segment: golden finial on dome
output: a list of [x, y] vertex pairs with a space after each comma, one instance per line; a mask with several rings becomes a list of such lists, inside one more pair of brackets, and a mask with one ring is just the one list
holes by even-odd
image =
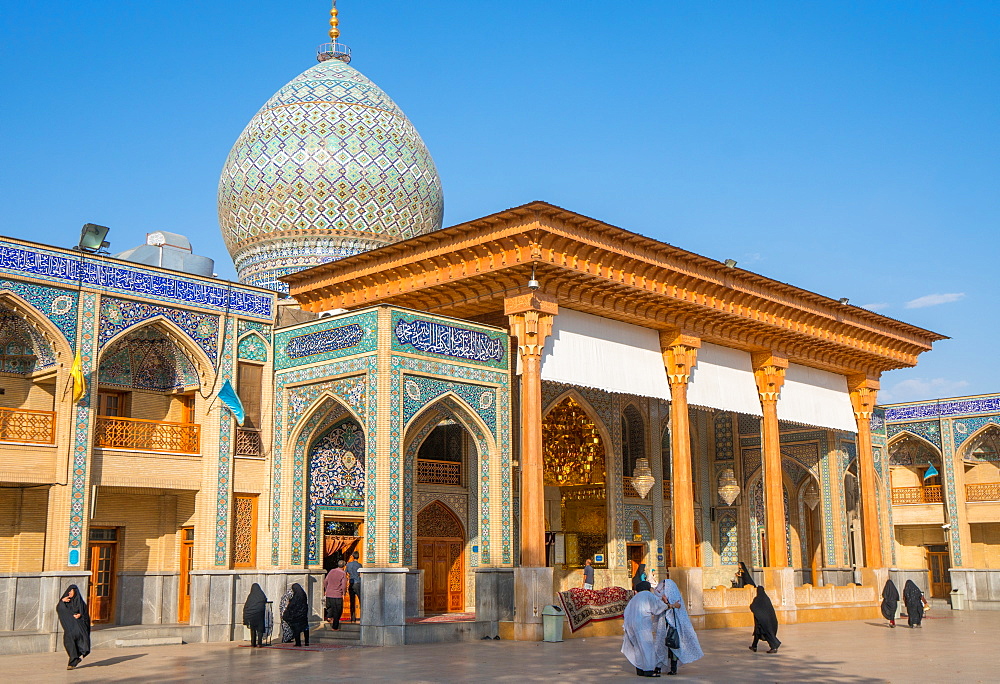
[[323, 62], [328, 60], [335, 59], [348, 63], [351, 61], [351, 57], [350, 48], [338, 42], [340, 34], [337, 1], [333, 0], [330, 15], [330, 30], [329, 32], [330, 42], [319, 46], [317, 57], [318, 61]]
[[333, 0], [332, 7], [330, 14], [330, 27], [329, 35], [332, 43], [336, 43], [340, 35], [338, 14], [338, 10], [336, 6], [337, 2]]

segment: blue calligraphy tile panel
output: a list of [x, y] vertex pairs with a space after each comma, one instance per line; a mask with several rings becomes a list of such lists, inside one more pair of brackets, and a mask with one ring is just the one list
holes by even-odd
[[369, 310], [356, 315], [322, 319], [308, 326], [297, 327], [291, 330], [279, 331], [275, 334], [275, 368], [279, 370], [374, 351], [377, 345], [377, 310]]
[[40, 248], [28, 248], [17, 244], [0, 242], [0, 270], [15, 272], [40, 279], [80, 286], [97, 288], [106, 291], [188, 305], [225, 309], [233, 313], [269, 320], [273, 314], [274, 295], [258, 292], [229, 283], [222, 285], [180, 276], [174, 276], [112, 261], [88, 259], [83, 255], [68, 255]]
[[965, 399], [943, 400], [914, 405], [898, 406], [885, 406], [885, 419], [890, 422], [894, 422], [985, 413], [1000, 413], [1000, 394]]
[[507, 369], [509, 343], [507, 334], [499, 330], [484, 328], [449, 325], [437, 320], [402, 311], [393, 311], [391, 320], [392, 330], [392, 351], [425, 354], [499, 368]]

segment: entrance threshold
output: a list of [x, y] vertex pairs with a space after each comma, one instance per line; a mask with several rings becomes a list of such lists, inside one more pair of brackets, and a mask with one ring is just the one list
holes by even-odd
[[474, 612], [462, 613], [454, 612], [456, 613], [448, 613], [428, 614], [422, 617], [407, 618], [407, 624], [451, 623], [456, 622], [476, 622], [476, 615]]

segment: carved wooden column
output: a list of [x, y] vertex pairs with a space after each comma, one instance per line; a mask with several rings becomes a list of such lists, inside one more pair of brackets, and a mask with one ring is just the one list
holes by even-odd
[[670, 416], [671, 448], [674, 567], [696, 567], [694, 504], [687, 391], [691, 371], [696, 362], [700, 339], [680, 332], [660, 332], [661, 349], [671, 392]]
[[762, 454], [764, 498], [765, 504], [765, 523], [767, 546], [767, 567], [787, 567], [786, 533], [780, 445], [780, 437], [777, 404], [788, 364], [787, 359], [768, 352], [753, 354], [753, 368], [763, 413], [761, 450]]
[[541, 363], [545, 340], [551, 332], [554, 317], [559, 311], [555, 298], [541, 293], [530, 293], [505, 299], [505, 314], [509, 316], [511, 334], [518, 340], [518, 354], [521, 365], [520, 392], [521, 426], [521, 445], [520, 452], [521, 486], [520, 495], [521, 513], [520, 518], [521, 565], [528, 567], [545, 567], [544, 469], [542, 443]]
[[879, 387], [879, 381], [865, 376], [849, 377], [850, 396], [858, 428], [857, 440], [858, 471], [861, 494], [862, 520], [862, 533], [864, 544], [865, 568], [883, 568], [883, 558], [877, 510], [878, 504], [875, 467], [870, 427], [870, 423]]

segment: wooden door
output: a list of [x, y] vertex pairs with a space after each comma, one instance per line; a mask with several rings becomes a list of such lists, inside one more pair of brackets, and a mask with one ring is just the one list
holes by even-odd
[[89, 560], [91, 577], [88, 606], [92, 623], [107, 623], [112, 621], [115, 595], [117, 548], [117, 530], [113, 528], [92, 528], [89, 552]]
[[644, 553], [644, 545], [640, 544], [627, 544], [627, 554], [630, 565], [630, 577], [634, 577], [640, 565], [643, 561]]
[[464, 612], [463, 569], [463, 542], [459, 539], [420, 539], [418, 543], [418, 567], [424, 571], [423, 579], [424, 585], [424, 609], [426, 613]]
[[181, 529], [181, 538], [179, 568], [179, 595], [178, 622], [184, 623], [189, 622], [190, 614], [191, 579], [190, 574], [193, 567], [193, 553], [194, 531], [193, 527], [186, 527]]
[[947, 598], [951, 590], [950, 577], [950, 561], [948, 552], [930, 551], [928, 557], [930, 580], [931, 597], [936, 598]]

